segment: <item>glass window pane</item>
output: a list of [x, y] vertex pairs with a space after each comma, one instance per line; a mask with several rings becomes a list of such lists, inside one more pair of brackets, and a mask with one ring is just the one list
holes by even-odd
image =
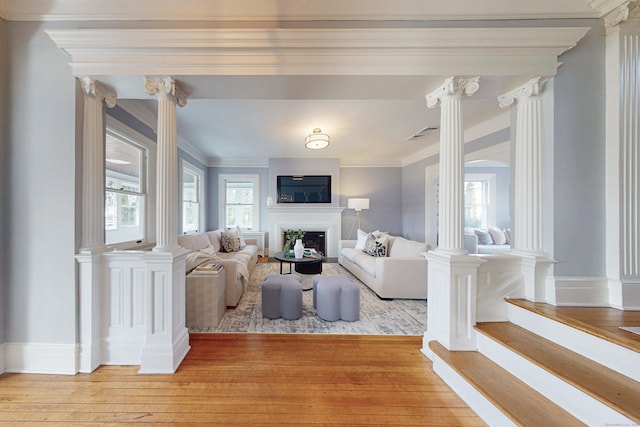
[[141, 182], [142, 172], [143, 150], [140, 148], [116, 138], [108, 133], [106, 137], [105, 154], [106, 182], [106, 188], [121, 189], [131, 191], [139, 192], [143, 191]]
[[144, 196], [133, 194], [124, 194], [107, 191], [105, 203], [105, 240], [107, 244], [111, 244], [130, 241], [144, 240], [144, 222], [142, 216], [144, 212]]

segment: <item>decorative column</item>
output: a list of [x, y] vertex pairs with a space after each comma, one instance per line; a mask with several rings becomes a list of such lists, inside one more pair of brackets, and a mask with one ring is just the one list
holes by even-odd
[[85, 373], [92, 372], [101, 364], [101, 349], [102, 299], [100, 294], [102, 287], [102, 255], [106, 250], [104, 239], [104, 173], [105, 169], [104, 158], [104, 147], [105, 129], [103, 104], [112, 107], [116, 105], [116, 94], [105, 86], [90, 78], [78, 79], [83, 95], [84, 112], [83, 121], [83, 158], [82, 181], [82, 244], [76, 259], [79, 264], [79, 323], [78, 370]]
[[174, 373], [190, 349], [188, 331], [186, 327], [185, 262], [187, 251], [181, 250], [177, 244], [178, 222], [178, 180], [176, 105], [186, 106], [186, 95], [171, 77], [154, 80], [145, 79], [145, 87], [148, 93], [157, 94], [158, 102], [157, 167], [157, 204], [156, 208], [157, 230], [157, 242], [154, 250], [145, 254], [145, 296], [146, 300], [145, 339], [141, 357], [140, 373]]
[[83, 157], [82, 190], [83, 203], [82, 210], [82, 239], [81, 252], [104, 247], [104, 191], [105, 187], [104, 180], [105, 161], [104, 154], [105, 129], [103, 103], [112, 109], [116, 104], [116, 97], [115, 93], [100, 83], [90, 78], [79, 79], [83, 94], [84, 108], [83, 133]]
[[606, 189], [606, 270], [609, 292], [609, 306], [625, 310], [640, 310], [640, 175], [638, 169], [640, 162], [640, 138], [638, 131], [640, 124], [640, 99], [637, 95], [640, 90], [640, 8], [637, 3], [626, 1], [603, 17], [607, 31], [606, 52], [606, 179], [605, 183]]
[[157, 165], [156, 242], [155, 251], [173, 251], [177, 245], [178, 223], [178, 182], [177, 143], [176, 104], [182, 107], [187, 104], [187, 96], [176, 83], [174, 79], [168, 77], [163, 79], [152, 80], [146, 79], [145, 86], [148, 93], [157, 95], [158, 101], [157, 150]]
[[498, 97], [500, 108], [506, 108], [516, 104], [516, 126], [514, 174], [514, 196], [513, 249], [510, 254], [521, 257], [525, 286], [525, 298], [533, 301], [546, 302], [545, 284], [548, 268], [553, 261], [543, 250], [542, 233], [542, 131], [541, 94], [546, 80], [538, 77], [528, 81], [526, 84]]
[[440, 140], [439, 216], [439, 223], [438, 230], [439, 239], [437, 251], [446, 252], [452, 254], [465, 254], [463, 237], [464, 219], [464, 141], [461, 102], [462, 95], [473, 95], [479, 88], [479, 77], [468, 79], [456, 79], [450, 76], [443, 85], [426, 97], [427, 108], [433, 108], [440, 103], [441, 109]]
[[449, 350], [476, 350], [475, 334], [477, 269], [483, 261], [480, 257], [469, 257], [464, 249], [463, 238], [464, 216], [464, 141], [461, 102], [462, 95], [471, 95], [479, 89], [479, 77], [468, 79], [457, 79], [451, 76], [442, 86], [426, 97], [427, 107], [432, 108], [441, 104], [440, 165], [438, 247], [425, 255], [429, 263], [428, 274], [428, 329], [425, 334], [423, 351], [429, 355], [428, 341], [436, 339]]

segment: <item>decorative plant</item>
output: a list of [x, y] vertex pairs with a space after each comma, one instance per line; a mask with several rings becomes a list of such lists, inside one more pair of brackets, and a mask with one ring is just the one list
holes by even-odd
[[284, 232], [285, 239], [284, 250], [285, 252], [289, 250], [293, 245], [297, 239], [302, 239], [303, 237], [306, 233], [306, 231], [300, 229], [296, 230], [289, 229]]

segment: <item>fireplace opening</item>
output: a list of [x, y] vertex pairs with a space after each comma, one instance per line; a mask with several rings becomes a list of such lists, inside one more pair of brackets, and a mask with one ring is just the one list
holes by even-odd
[[[314, 249], [321, 254], [326, 256], [326, 232], [322, 231], [307, 231], [302, 239], [305, 249]], [[283, 243], [286, 239], [283, 232]]]

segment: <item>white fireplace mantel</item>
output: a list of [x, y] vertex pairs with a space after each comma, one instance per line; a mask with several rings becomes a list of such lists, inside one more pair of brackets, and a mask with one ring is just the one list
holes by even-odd
[[314, 231], [325, 232], [326, 236], [327, 253], [326, 256], [331, 257], [338, 257], [338, 244], [342, 234], [341, 227], [342, 212], [346, 207], [326, 206], [293, 205], [291, 206], [274, 206], [268, 208], [269, 220], [269, 255], [272, 256], [276, 252], [282, 250], [283, 246], [283, 232], [288, 229], [302, 229], [306, 231]]

